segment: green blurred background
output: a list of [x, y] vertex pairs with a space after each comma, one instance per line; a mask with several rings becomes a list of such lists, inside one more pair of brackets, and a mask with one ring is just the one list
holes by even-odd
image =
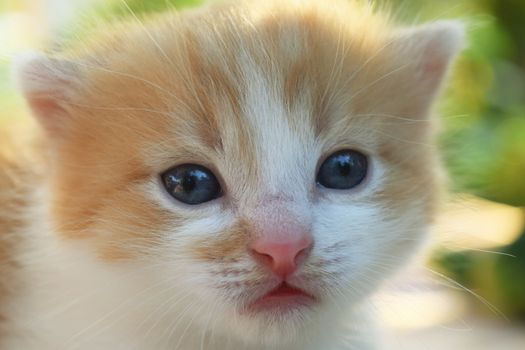
[[[475, 212], [479, 209], [479, 215], [473, 219], [484, 226], [495, 226], [493, 245], [487, 244], [481, 249], [476, 244], [478, 228], [470, 228], [467, 219], [458, 218], [454, 224], [472, 236], [472, 247], [465, 243], [460, 250], [453, 244], [441, 244], [436, 248], [429, 265], [474, 291], [508, 316], [520, 320], [525, 319], [525, 230], [523, 226], [523, 208], [513, 215], [490, 215], [496, 210], [517, 212], [513, 207], [525, 207], [525, 0], [385, 0], [378, 2], [393, 10], [401, 23], [413, 24], [444, 18], [459, 18], [468, 24], [468, 46], [459, 59], [439, 107], [443, 122], [442, 145], [444, 160], [449, 173], [452, 193], [475, 195], [476, 200], [464, 205]], [[200, 4], [201, 0], [156, 0], [100, 1], [79, 0], [79, 7], [71, 6], [75, 1], [52, 1], [55, 6], [71, 7], [63, 16], [69, 20], [52, 18], [55, 13], [48, 0], [9, 1], [0, 0], [0, 32], [4, 33], [0, 40], [0, 123], [8, 121], [22, 111], [22, 104], [9, 83], [8, 68], [13, 53], [27, 46], [44, 46], [54, 38], [66, 35], [92, 17], [128, 17], [132, 11], [137, 15]], [[24, 27], [24, 17], [15, 17], [21, 13], [29, 13], [33, 16], [41, 16], [41, 20]], [[31, 31], [46, 28], [45, 35], [31, 35]], [[481, 303], [478, 307], [481, 315], [489, 309]], [[514, 234], [504, 232], [510, 224], [514, 225]], [[480, 201], [483, 210], [478, 208], [479, 197], [492, 202]], [[508, 205], [500, 206], [491, 202]]]

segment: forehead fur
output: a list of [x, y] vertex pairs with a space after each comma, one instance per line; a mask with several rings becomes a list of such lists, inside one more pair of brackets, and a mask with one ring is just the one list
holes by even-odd
[[[261, 141], [258, 129], [276, 123], [284, 123], [311, 143], [314, 138], [324, 140], [332, 138], [335, 143], [347, 138], [351, 124], [370, 125], [370, 118], [352, 118], [356, 114], [381, 112], [380, 89], [367, 90], [371, 82], [392, 73], [400, 66], [402, 58], [391, 47], [391, 30], [386, 19], [377, 14], [367, 5], [345, 2], [292, 1], [282, 5], [271, 1], [258, 5], [249, 3], [245, 6], [218, 5], [182, 15], [172, 13], [151, 23], [125, 25], [110, 35], [94, 39], [97, 43], [77, 52], [81, 85], [80, 92], [68, 107], [72, 115], [78, 116], [75, 129], [112, 130], [116, 127], [132, 131], [161, 140], [160, 134], [169, 134], [171, 144], [176, 142], [177, 154], [209, 158], [211, 153], [237, 154], [241, 163], [249, 165], [247, 170], [251, 176], [257, 173], [256, 157], [252, 152]], [[389, 91], [393, 86], [387, 82], [381, 84], [382, 90]], [[126, 124], [114, 122], [126, 118]], [[403, 114], [407, 111], [387, 111]]]
[[[125, 26], [118, 31], [93, 47], [89, 45], [87, 57], [81, 54], [81, 68], [88, 93], [82, 96], [87, 102], [95, 100], [99, 103], [92, 108], [114, 107], [120, 100], [125, 108], [144, 108], [144, 113], [155, 112], [146, 110], [154, 105], [157, 112], [154, 119], [175, 119], [182, 135], [198, 137], [202, 144], [217, 149], [222, 149], [227, 138], [221, 134], [231, 131], [232, 126], [244, 133], [249, 133], [250, 123], [246, 114], [250, 100], [248, 94], [259, 84], [267, 88], [266, 94], [280, 101], [287, 114], [265, 118], [289, 118], [289, 123], [309, 127], [318, 136], [332, 120], [342, 116], [328, 109], [349, 100], [349, 94], [365, 86], [375, 74], [379, 76], [398, 66], [400, 57], [388, 53], [391, 34], [387, 21], [373, 12], [368, 5], [351, 5], [345, 1], [318, 2], [296, 1], [280, 4], [270, 1], [262, 4], [230, 7], [222, 5], [181, 15], [171, 14], [155, 22]], [[292, 113], [299, 108], [304, 113]], [[174, 114], [166, 117], [162, 112]], [[353, 105], [359, 107], [358, 100]]]

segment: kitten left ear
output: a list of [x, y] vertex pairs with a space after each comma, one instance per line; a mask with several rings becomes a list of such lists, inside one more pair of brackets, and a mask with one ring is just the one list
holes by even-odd
[[77, 71], [73, 63], [65, 60], [50, 58], [40, 54], [32, 53], [18, 57], [15, 62], [14, 73], [17, 84], [19, 89], [24, 96], [35, 117], [49, 134], [53, 137], [57, 136], [64, 131], [70, 118], [67, 106], [71, 101], [80, 84], [80, 75]]
[[410, 79], [414, 79], [413, 83], [420, 93], [426, 94], [429, 98], [433, 98], [435, 94], [438, 90], [447, 72], [450, 65], [454, 58], [464, 46], [465, 28], [464, 24], [458, 21], [439, 21], [431, 24], [404, 30], [396, 34], [394, 41], [396, 49], [402, 51], [402, 56], [408, 66]]

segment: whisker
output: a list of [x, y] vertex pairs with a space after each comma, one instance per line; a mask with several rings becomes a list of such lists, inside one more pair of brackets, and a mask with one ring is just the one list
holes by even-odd
[[499, 251], [495, 251], [491, 250], [483, 249], [476, 248], [454, 244], [447, 244], [447, 246], [466, 251], [471, 251], [484, 253], [496, 255], [509, 257], [512, 258], [517, 258], [517, 256], [512, 254]]
[[[156, 327], [158, 327], [165, 316], [172, 312], [175, 307], [181, 302], [194, 295], [192, 293], [188, 293], [187, 295], [182, 298], [181, 298], [174, 303], [172, 304], [161, 313], [157, 319], [157, 321], [150, 327], [149, 328], [145, 334], [144, 338], [148, 338], [152, 333]], [[151, 317], [155, 316], [155, 312], [165, 307], [165, 306], [170, 304], [174, 300], [179, 296], [175, 295], [171, 297], [167, 300], [167, 301], [163, 303], [163, 305], [153, 312], [148, 318]]]
[[[206, 306], [207, 305], [203, 303], [199, 309], [198, 310], [194, 310], [194, 314], [183, 331], [179, 338], [179, 340], [176, 345], [174, 349], [178, 350], [187, 332], [193, 323], [196, 317]], [[171, 339], [173, 334], [174, 334], [177, 325], [175, 325], [167, 338], [167, 339]]]
[[139, 81], [164, 93], [168, 96], [174, 98], [178, 98], [172, 92], [164, 88], [158, 84], [153, 82], [149, 80], [129, 73], [118, 71], [103, 67], [99, 65], [90, 64], [82, 62], [75, 62], [75, 64], [86, 68], [92, 69], [96, 69], [115, 75], [120, 76], [138, 81]]
[[492, 312], [496, 315], [504, 319], [505, 321], [510, 322], [508, 318], [505, 314], [492, 304], [489, 301], [465, 286], [449, 277], [428, 267], [425, 267], [426, 270], [439, 277], [445, 280], [460, 289], [464, 291], [473, 296], [481, 302]]
[[408, 63], [396, 68], [376, 79], [364, 87], [353, 93], [350, 98], [351, 100], [365, 91], [394, 74], [408, 67], [409, 65]]
[[203, 330], [200, 342], [200, 350], [204, 350], [205, 338], [209, 328], [209, 325], [213, 317], [217, 307], [215, 305], [209, 313], [209, 316], [207, 321], [203, 329]]
[[133, 11], [128, 4], [126, 0], [121, 0], [121, 1], [129, 12], [137, 22], [143, 29], [146, 34], [151, 40], [159, 51], [164, 57], [167, 61], [169, 63], [173, 66], [174, 65], [172, 61], [158, 42], [153, 36], [152, 34], [144, 24]]
[[71, 102], [67, 102], [69, 105], [86, 108], [87, 109], [99, 110], [114, 111], [146, 112], [149, 113], [158, 114], [166, 116], [173, 116], [172, 114], [167, 111], [158, 110], [154, 109], [147, 108], [127, 107], [112, 107], [96, 106]]

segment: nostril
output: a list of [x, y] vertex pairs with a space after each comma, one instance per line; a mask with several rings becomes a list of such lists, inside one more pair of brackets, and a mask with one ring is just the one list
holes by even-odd
[[303, 264], [309, 255], [311, 250], [312, 250], [312, 245], [310, 242], [309, 245], [298, 252], [294, 259], [295, 264], [298, 266]]
[[302, 237], [300, 240], [276, 241], [261, 238], [253, 242], [250, 246], [251, 253], [257, 261], [269, 268], [275, 273], [283, 276], [293, 273], [306, 259], [311, 249], [313, 241], [308, 237]]
[[252, 254], [256, 260], [265, 265], [271, 267], [273, 264], [273, 257], [269, 254], [257, 251], [256, 249], [252, 248], [251, 250]]

